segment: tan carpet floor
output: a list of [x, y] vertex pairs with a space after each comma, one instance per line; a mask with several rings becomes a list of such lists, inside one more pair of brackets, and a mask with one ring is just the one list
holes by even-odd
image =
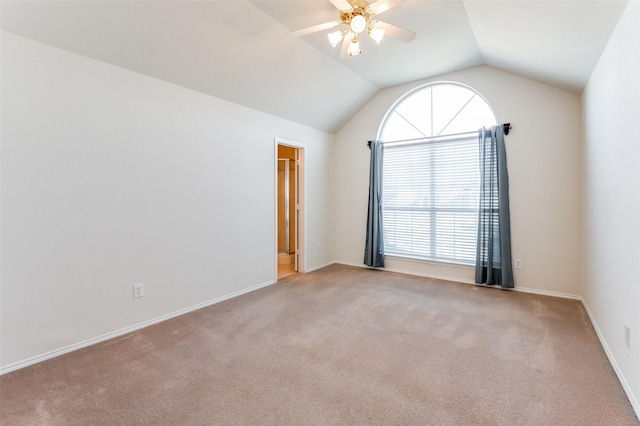
[[639, 425], [637, 419], [580, 302], [332, 264], [313, 273], [293, 275], [272, 286], [197, 311], [130, 334], [5, 375], [0, 378], [0, 424], [6, 425]]

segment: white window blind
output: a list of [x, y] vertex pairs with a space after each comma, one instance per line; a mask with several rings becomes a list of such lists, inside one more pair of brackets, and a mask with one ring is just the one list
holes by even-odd
[[456, 139], [415, 141], [410, 144], [384, 143], [383, 166], [383, 219], [385, 254], [464, 264], [475, 264], [477, 227], [479, 200], [479, 155], [477, 134], [467, 134]]

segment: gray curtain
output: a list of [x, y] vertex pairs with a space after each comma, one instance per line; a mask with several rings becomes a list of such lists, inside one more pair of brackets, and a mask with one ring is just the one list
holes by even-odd
[[364, 259], [364, 264], [370, 267], [384, 268], [384, 249], [382, 219], [382, 175], [383, 147], [380, 141], [372, 141], [369, 143], [370, 149], [370, 161], [369, 194], [365, 250]]
[[514, 288], [511, 252], [510, 215], [509, 206], [509, 188], [503, 126], [498, 125], [488, 129], [481, 129], [479, 134], [480, 166], [481, 182], [475, 276], [475, 282], [479, 284], [499, 285], [505, 288]]

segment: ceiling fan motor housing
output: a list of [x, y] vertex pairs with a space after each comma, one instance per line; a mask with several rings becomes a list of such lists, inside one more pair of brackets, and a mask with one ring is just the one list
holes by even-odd
[[358, 5], [354, 5], [352, 10], [344, 10], [340, 12], [341, 23], [351, 27], [351, 23], [355, 16], [359, 16], [363, 17], [366, 23], [365, 27], [361, 29], [363, 30], [367, 29], [371, 24], [371, 18], [376, 14], [369, 10], [368, 6], [364, 8]]

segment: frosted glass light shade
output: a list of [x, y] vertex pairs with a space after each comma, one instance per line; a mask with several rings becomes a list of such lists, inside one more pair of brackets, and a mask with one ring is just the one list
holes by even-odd
[[351, 42], [347, 52], [348, 52], [349, 56], [356, 56], [361, 54], [362, 53], [359, 46], [359, 42], [357, 39], [353, 39]]
[[341, 41], [344, 35], [342, 31], [338, 30], [339, 31], [332, 32], [327, 34], [330, 43], [334, 48]]
[[376, 28], [372, 28], [369, 33], [370, 37], [379, 45], [384, 36], [385, 31], [384, 29]]

